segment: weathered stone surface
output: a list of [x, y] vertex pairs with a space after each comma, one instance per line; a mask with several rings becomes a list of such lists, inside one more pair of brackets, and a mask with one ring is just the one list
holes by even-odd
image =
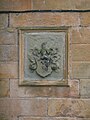
[[90, 100], [86, 99], [82, 100], [84, 99], [80, 100], [81, 99], [49, 99], [48, 104], [48, 115], [51, 116], [59, 116], [57, 117], [62, 116], [62, 117], [66, 116], [65, 117], [67, 116], [70, 117], [68, 116], [73, 117], [83, 117], [90, 118]]
[[68, 84], [70, 87], [70, 94], [69, 92], [70, 97], [79, 97], [79, 80], [68, 80]]
[[[18, 79], [11, 79], [10, 82], [10, 97], [16, 97], [14, 98], [19, 97], [68, 97], [69, 96], [70, 88], [68, 87], [60, 87], [54, 86], [56, 87], [52, 86], [48, 87], [44, 87], [40, 86], [41, 87], [37, 86], [39, 87], [30, 87], [32, 86], [27, 87], [29, 86], [23, 87], [18, 86]], [[74, 88], [73, 95], [73, 96], [77, 96], [77, 92]], [[76, 88], [76, 87], [77, 86], [73, 87]], [[75, 90], [75, 94], [74, 92]], [[72, 85], [71, 86], [72, 88]]]
[[[90, 120], [88, 117], [90, 117], [90, 107], [89, 109], [90, 105], [90, 101], [87, 99], [80, 100], [78, 99], [49, 99], [49, 104], [48, 102], [49, 107], [48, 105], [49, 110], [48, 112], [50, 116], [54, 116], [53, 115], [57, 116], [58, 113], [58, 115], [59, 116], [61, 116], [61, 119], [60, 117], [49, 117], [51, 118], [47, 117], [39, 117], [42, 116], [46, 116], [47, 110], [46, 103], [47, 99], [43, 98], [38, 98], [34, 99], [36, 98], [26, 99], [27, 98], [23, 99], [9, 99], [3, 98], [5, 99], [0, 99], [0, 114], [1, 118], [5, 118], [4, 117], [9, 120], [16, 120], [18, 119], [13, 119], [18, 117], [16, 116], [22, 116], [18, 118], [20, 119], [19, 120]], [[86, 115], [86, 118], [75, 118], [71, 117], [72, 116], [75, 116], [73, 115], [81, 117], [79, 116], [85, 117]], [[37, 117], [30, 117], [32, 116], [39, 116]], [[68, 117], [66, 117], [67, 116], [71, 116], [70, 117], [70, 118]], [[59, 112], [57, 113], [56, 112], [57, 110]], [[60, 112], [61, 110], [61, 114]], [[64, 118], [64, 114], [65, 116]], [[25, 116], [27, 117], [24, 117]]]
[[10, 45], [0, 45], [0, 61], [17, 61], [18, 59], [18, 46]]
[[80, 9], [89, 9], [90, 8], [89, 3], [90, 5], [90, 1], [88, 0], [81, 0], [83, 1], [78, 0], [78, 2], [74, 0], [66, 1], [68, 0], [62, 0], [64, 1], [60, 0], [55, 0], [57, 1], [53, 0], [52, 1], [50, 0], [32, 0], [33, 2], [32, 1], [33, 7], [32, 9], [37, 10], [35, 9], [40, 10], [40, 9], [43, 10], [71, 10], [75, 9], [73, 10]]
[[11, 119], [7, 119], [9, 118], [4, 114], [0, 114], [0, 120], [9, 120]]
[[27, 98], [23, 99], [10, 99], [12, 98], [8, 99], [5, 98], [3, 99], [4, 98], [0, 99], [0, 115], [8, 116], [6, 117], [10, 119], [7, 120], [18, 120], [13, 118], [17, 118], [17, 116], [25, 116], [23, 115], [27, 116], [25, 115], [30, 116], [46, 116], [47, 112], [47, 99], [43, 98], [37, 98], [25, 99]]
[[17, 42], [16, 37], [16, 30], [15, 30], [11, 28], [7, 28], [9, 29], [4, 29], [0, 30], [0, 45], [4, 45], [8, 44], [9, 45], [16, 44], [16, 40]]
[[8, 0], [1, 0], [0, 3], [0, 11], [18, 11], [33, 10], [80, 10], [78, 9], [83, 10], [87, 9], [86, 10], [90, 9], [90, 1], [88, 0], [78, 0], [78, 2], [75, 0], [68, 0], [70, 1], [65, 0], [61, 1], [63, 0], [55, 0], [57, 1], [51, 0], [53, 1], [49, 0], [21, 0], [23, 1], [17, 0], [18, 1], [12, 0], [14, 1]]
[[76, 118], [76, 120], [90, 120], [90, 118]]
[[0, 11], [20, 11], [29, 9], [30, 11], [31, 7], [31, 0], [21, 0], [23, 1], [19, 0], [15, 1], [17, 0], [10, 1], [12, 0], [0, 0]]
[[16, 62], [12, 62], [8, 63], [4, 62], [1, 62], [0, 65], [0, 78], [7, 78], [5, 79], [10, 78], [18, 78], [18, 63]]
[[88, 27], [76, 27], [78, 28], [74, 28], [70, 30], [71, 38], [72, 43], [79, 44], [90, 44], [90, 28]]
[[81, 79], [80, 82], [80, 93], [81, 97], [85, 97], [89, 98], [90, 96], [90, 79]]
[[28, 14], [22, 13], [24, 14], [10, 14], [10, 22], [11, 20], [10, 25], [12, 27], [21, 27], [36, 26], [78, 26], [80, 22], [79, 21], [79, 13], [26, 13]]
[[4, 98], [0, 98], [0, 120], [10, 120], [7, 118], [11, 117], [9, 116], [10, 114], [10, 107], [9, 109], [10, 105], [9, 99]]
[[88, 62], [73, 62], [72, 65], [72, 78], [78, 78], [76, 79], [83, 78], [83, 79], [86, 78], [86, 79], [90, 78], [90, 63]]
[[44, 117], [19, 117], [19, 120], [48, 120], [48, 118]]
[[5, 97], [9, 96], [9, 80], [7, 79], [5, 80], [0, 80], [0, 97]]
[[[14, 108], [13, 109], [16, 107], [17, 109], [15, 110], [18, 110], [14, 112], [16, 112], [15, 116], [16, 115], [15, 117], [12, 110], [12, 103], [13, 99], [7, 98], [0, 98], [0, 118], [3, 118], [1, 119], [0, 120], [17, 120], [17, 115], [19, 114], [17, 114], [19, 111], [20, 110], [17, 106], [14, 106], [14, 104], [16, 105], [16, 103], [14, 103], [13, 104]], [[15, 102], [16, 102], [16, 101], [15, 100]], [[18, 103], [19, 103], [19, 102], [18, 101]]]
[[19, 117], [19, 120], [90, 120], [90, 118], [78, 118], [66, 117]]
[[27, 116], [25, 115], [36, 116], [46, 116], [47, 112], [47, 99], [43, 98], [34, 98], [28, 99], [24, 98], [26, 99], [12, 99], [10, 102], [11, 106], [10, 104], [10, 112], [11, 116], [15, 117], [16, 116], [24, 115]]
[[[73, 6], [76, 2], [76, 9], [79, 9], [84, 10], [82, 9], [86, 10], [84, 9], [90, 9], [90, 5], [89, 7], [90, 3], [90, 1], [88, 0], [78, 0], [78, 2], [74, 0], [75, 1], [72, 0]], [[70, 2], [71, 4], [71, 1]]]
[[79, 15], [81, 15], [80, 19], [81, 17], [81, 25], [84, 26], [90, 26], [90, 12], [86, 13], [82, 13]]
[[0, 14], [0, 29], [3, 28], [7, 27], [8, 25], [8, 14]]
[[[34, 0], [32, 1], [33, 5], [33, 9], [36, 10], [40, 10], [38, 9], [45, 10], [58, 10], [62, 9], [63, 11], [63, 9], [68, 10], [66, 9], [71, 9], [75, 8], [75, 4], [72, 3], [72, 1], [70, 1], [62, 0], [64, 1], [60, 0], [55, 0], [57, 1], [53, 0], [52, 1], [50, 0]], [[73, 2], [75, 3], [74, 0]]]
[[83, 44], [73, 44], [72, 47], [72, 60], [75, 61], [90, 61], [90, 45], [88, 44], [89, 45], [85, 44], [81, 45]]
[[[76, 120], [76, 118], [72, 118], [68, 117], [64, 118], [66, 117], [60, 118], [62, 117], [41, 117], [43, 118], [39, 117], [19, 117], [19, 120]], [[84, 120], [83, 118], [82, 120]], [[89, 120], [88, 118], [87, 120]]]
[[20, 116], [19, 120], [90, 120], [90, 118], [78, 118], [66, 117], [49, 117], [45, 118], [41, 117], [43, 118], [37, 117], [23, 117], [21, 118]]

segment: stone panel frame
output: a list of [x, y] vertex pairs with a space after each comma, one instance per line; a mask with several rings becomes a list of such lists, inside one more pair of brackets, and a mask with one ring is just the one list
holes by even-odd
[[[29, 86], [68, 86], [68, 27], [25, 27], [27, 28], [20, 27], [19, 29], [18, 27], [19, 37], [19, 85], [24, 86], [22, 85]], [[28, 33], [31, 32], [29, 33], [36, 32], [44, 32], [42, 31], [47, 32], [64, 32], [66, 33], [65, 38], [65, 58], [64, 73], [64, 79], [60, 80], [25, 80], [24, 77], [24, 33]]]

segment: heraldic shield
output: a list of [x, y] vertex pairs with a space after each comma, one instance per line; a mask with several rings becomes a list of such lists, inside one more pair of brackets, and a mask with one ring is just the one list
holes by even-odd
[[38, 76], [39, 74], [40, 77], [44, 77], [43, 78], [50, 75], [50, 73], [51, 75], [53, 71], [57, 71], [59, 68], [58, 61], [58, 59], [59, 61], [61, 56], [59, 55], [58, 48], [52, 48], [54, 47], [50, 48], [47, 48], [47, 44], [49, 44], [47, 42], [43, 42], [41, 45], [41, 48], [40, 49], [36, 48], [29, 50], [32, 51], [30, 55], [29, 54], [28, 58], [30, 62], [29, 69], [36, 72]]

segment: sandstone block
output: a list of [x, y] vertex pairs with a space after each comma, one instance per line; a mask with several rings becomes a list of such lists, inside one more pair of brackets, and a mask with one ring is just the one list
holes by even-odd
[[36, 26], [47, 26], [45, 27], [52, 26], [78, 26], [79, 24], [79, 14], [77, 13], [26, 13], [28, 14], [22, 13], [24, 14], [10, 14], [10, 22], [11, 20], [10, 26], [13, 27], [21, 27]]
[[81, 25], [84, 26], [90, 26], [90, 12], [86, 13], [81, 13]]
[[[0, 117], [6, 120], [9, 120], [7, 118], [11, 117], [8, 115], [10, 115], [10, 111], [9, 107], [10, 109], [10, 104], [9, 99], [4, 98], [0, 98]], [[2, 120], [2, 119], [1, 118], [1, 120]]]
[[23, 115], [27, 116], [25, 115], [32, 116], [46, 116], [47, 112], [47, 99], [43, 98], [34, 98], [28, 99], [24, 98], [26, 99], [11, 99], [10, 102], [10, 116], [14, 116], [12, 117], [19, 116], [25, 116]]
[[[32, 9], [37, 10], [41, 9], [39, 10], [64, 10], [71, 9], [75, 8], [75, 4], [72, 3], [72, 1], [70, 1], [62, 0], [64, 1], [60, 0], [55, 0], [57, 1], [53, 0], [52, 1], [50, 0], [32, 0], [33, 8]], [[73, 1], [74, 3], [76, 2], [74, 1]]]
[[68, 97], [69, 96], [70, 88], [68, 87], [60, 87], [62, 86], [58, 87], [56, 86], [54, 87], [55, 86], [45, 87], [39, 86], [41, 87], [37, 86], [39, 87], [33, 87], [29, 86], [25, 87], [27, 86], [24, 87], [18, 86], [18, 79], [11, 79], [10, 82], [10, 91], [11, 89], [10, 93], [10, 97]]
[[90, 118], [78, 118], [66, 117], [19, 117], [19, 120], [90, 120]]
[[77, 120], [74, 118], [66, 117], [60, 118], [62, 117], [41, 117], [43, 118], [39, 117], [19, 117], [19, 120]]
[[8, 14], [0, 14], [0, 29], [3, 28], [7, 27], [8, 25]]
[[72, 65], [72, 79], [75, 78], [79, 79], [82, 78], [82, 79], [86, 78], [86, 79], [90, 78], [90, 63], [88, 62], [73, 62]]
[[49, 99], [48, 104], [48, 115], [51, 116], [55, 116], [60, 117], [60, 116], [64, 117], [62, 116], [69, 117], [81, 117], [84, 118], [82, 117], [90, 118], [90, 100], [86, 99], [83, 100], [82, 98], [82, 100], [78, 99]]
[[9, 45], [16, 44], [16, 40], [17, 42], [16, 37], [16, 31], [14, 29], [8, 28], [9, 29], [4, 29], [0, 30], [0, 45], [7, 45], [8, 44]]
[[18, 46], [10, 45], [0, 45], [0, 61], [14, 61], [14, 62], [18, 60]]
[[9, 80], [7, 79], [5, 80], [0, 80], [0, 97], [8, 97], [9, 95]]
[[90, 120], [90, 118], [78, 118], [75, 120]]
[[44, 117], [19, 117], [19, 120], [48, 120], [48, 118]]
[[12, 98], [8, 99], [5, 98], [3, 99], [4, 98], [0, 99], [0, 115], [8, 116], [6, 117], [10, 119], [7, 120], [16, 120], [18, 116], [38, 116], [38, 117], [42, 116], [46, 116], [47, 112], [47, 99], [43, 98], [37, 98], [25, 99], [27, 98], [23, 99], [10, 99]]
[[18, 11], [22, 10], [20, 11], [29, 9], [30, 11], [31, 7], [31, 0], [21, 0], [23, 1], [19, 0], [15, 1], [17, 0], [10, 1], [12, 0], [0, 0], [0, 11]]
[[70, 94], [69, 92], [70, 97], [79, 97], [79, 80], [68, 80], [68, 83], [70, 87]]
[[[72, 0], [73, 6], [76, 2], [76, 6], [75, 4], [76, 8], [76, 9], [80, 10], [78, 9], [83, 10], [89, 10], [90, 6], [89, 7], [90, 1], [88, 0], [78, 0], [78, 2], [74, 0], [73, 2]], [[70, 0], [70, 2], [71, 2], [71, 1]]]
[[79, 27], [71, 29], [71, 37], [72, 43], [79, 44], [90, 44], [90, 28], [88, 27]]
[[18, 78], [18, 63], [17, 62], [13, 62], [9, 63], [1, 62], [0, 65], [0, 78], [7, 78], [5, 79], [12, 78]]
[[90, 96], [90, 79], [81, 79], [80, 82], [80, 93], [81, 97], [85, 98], [83, 97], [85, 97], [89, 98]]
[[90, 45], [88, 44], [89, 45], [85, 44], [81, 45], [83, 44], [72, 44], [72, 60], [75, 61], [90, 61]]
[[81, 10], [88, 9], [90, 8], [89, 3], [90, 5], [90, 1], [88, 0], [81, 0], [83, 1], [78, 0], [78, 2], [74, 0], [66, 1], [68, 0], [62, 0], [64, 1], [60, 0], [55, 0], [57, 1], [53, 0], [52, 1], [50, 0], [32, 0], [33, 7], [32, 8], [32, 9], [37, 10], [77, 10], [81, 9], [79, 10], [83, 9]]
[[55, 0], [57, 1], [53, 0], [52, 1], [50, 0], [21, 0], [23, 1], [17, 0], [18, 1], [12, 0], [14, 1], [8, 0], [9, 1], [5, 0], [1, 0], [0, 3], [0, 11], [19, 11], [34, 10], [89, 10], [90, 6], [89, 7], [90, 1], [88, 0], [78, 0], [78, 2], [75, 0], [68, 0], [70, 1], [65, 0], [61, 1], [63, 0]]

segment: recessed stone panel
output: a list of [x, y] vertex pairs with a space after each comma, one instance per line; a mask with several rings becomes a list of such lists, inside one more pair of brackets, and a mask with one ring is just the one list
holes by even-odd
[[20, 30], [21, 34], [20, 41], [20, 59], [21, 59], [19, 63], [20, 67], [21, 74], [20, 75], [21, 79], [23, 79], [23, 83], [26, 84], [27, 82], [28, 81], [31, 85], [36, 84], [42, 85], [56, 84], [54, 85], [61, 83], [66, 82], [67, 70], [66, 60], [67, 52], [67, 47], [66, 32], [65, 30], [55, 29], [50, 29], [52, 28], [46, 29], [42, 28], [44, 29], [39, 28], [41, 29], [24, 30]]

